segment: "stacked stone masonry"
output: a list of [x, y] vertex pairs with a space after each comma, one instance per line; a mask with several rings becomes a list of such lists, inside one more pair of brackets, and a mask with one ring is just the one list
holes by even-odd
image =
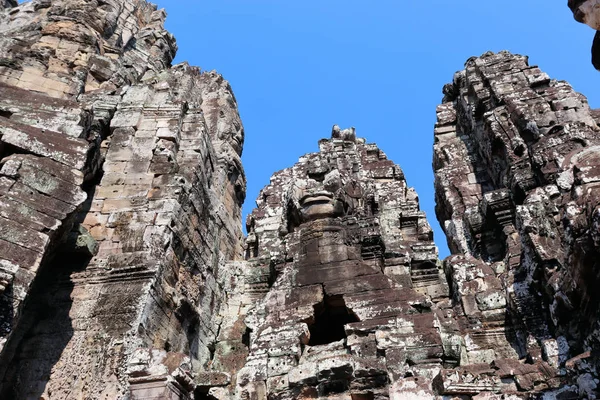
[[165, 12], [143, 1], [58, 1], [38, 0], [18, 5], [3, 1], [0, 16], [0, 289], [2, 293], [0, 344], [0, 398], [64, 399], [77, 398], [190, 398], [195, 388], [193, 371], [201, 371], [211, 362], [230, 279], [227, 264], [242, 258], [241, 205], [245, 196], [245, 180], [240, 160], [244, 132], [230, 86], [220, 75], [183, 64], [169, 66], [177, 48], [172, 36], [163, 29]]
[[[513, 351], [512, 359], [527, 360], [527, 368], [538, 367], [538, 372], [554, 370], [553, 375], [539, 380], [541, 390], [556, 387], [557, 398], [593, 398], [597, 397], [599, 336], [598, 299], [595, 288], [599, 284], [598, 265], [599, 255], [598, 239], [598, 167], [600, 163], [598, 113], [590, 108], [586, 99], [564, 82], [554, 80], [534, 66], [529, 66], [525, 57], [502, 52], [469, 59], [464, 70], [455, 74], [453, 82], [444, 87], [444, 102], [437, 109], [438, 120], [435, 130], [434, 161], [436, 193], [436, 214], [445, 231], [453, 255], [444, 261], [444, 267], [452, 286], [452, 298], [461, 306], [465, 324], [462, 332], [476, 331], [478, 335], [470, 335], [464, 356], [470, 362], [496, 363], [502, 349], [492, 338], [500, 336], [507, 339]], [[517, 388], [521, 390], [537, 389], [536, 382], [522, 386], [517, 378]], [[496, 304], [501, 313], [490, 313], [489, 304]]]
[[444, 89], [443, 103], [438, 107], [434, 149], [436, 212], [453, 255], [440, 262], [429, 224], [401, 170], [377, 146], [357, 137], [354, 129], [333, 128], [330, 138], [319, 141], [319, 152], [303, 155], [293, 167], [275, 173], [246, 220], [247, 237], [241, 231], [241, 211], [246, 185], [241, 160], [244, 132], [231, 87], [220, 75], [183, 64], [171, 65], [176, 49], [174, 38], [163, 28], [165, 12], [141, 0], [34, 0], [20, 5], [11, 0], [0, 0], [0, 399], [199, 399], [282, 400], [286, 399], [397, 400], [593, 399], [598, 397], [599, 310], [600, 196], [600, 114], [566, 83], [553, 80], [522, 56], [504, 52], [471, 58]]
[[416, 192], [407, 186], [402, 170], [375, 145], [356, 137], [353, 129], [342, 130], [335, 126], [331, 138], [319, 141], [320, 152], [304, 155], [294, 167], [276, 173], [259, 195], [258, 206], [248, 218], [247, 259], [249, 271], [253, 273], [245, 291], [257, 296], [256, 305], [248, 313], [245, 320], [250, 334], [249, 353], [244, 366], [237, 374], [236, 398], [268, 398], [281, 399], [312, 398], [387, 398], [401, 384], [420, 384], [419, 379], [431, 379], [437, 374], [444, 358], [444, 335], [454, 335], [446, 314], [451, 305], [448, 299], [448, 288], [432, 239], [432, 231], [419, 206]]

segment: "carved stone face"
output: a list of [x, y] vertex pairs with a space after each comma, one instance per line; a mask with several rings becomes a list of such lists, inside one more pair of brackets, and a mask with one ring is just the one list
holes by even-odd
[[600, 30], [600, 0], [569, 0], [568, 4], [573, 13], [574, 17], [577, 21], [588, 25], [596, 30]]
[[344, 180], [338, 169], [333, 169], [324, 174], [319, 180], [315, 179], [309, 178], [300, 187], [298, 203], [300, 207], [300, 214], [302, 222], [318, 219], [342, 216], [346, 214], [348, 207], [345, 200], [346, 196], [343, 187]]
[[244, 140], [244, 131], [241, 123], [234, 118], [221, 118], [218, 123], [218, 139], [228, 143], [234, 150], [238, 155], [241, 154], [243, 146]]
[[300, 213], [303, 221], [307, 221], [312, 220], [330, 217], [342, 216], [344, 212], [344, 207], [342, 202], [338, 199], [334, 198], [334, 193], [324, 190], [319, 190], [315, 191], [309, 191], [300, 198], [299, 203], [301, 207]]

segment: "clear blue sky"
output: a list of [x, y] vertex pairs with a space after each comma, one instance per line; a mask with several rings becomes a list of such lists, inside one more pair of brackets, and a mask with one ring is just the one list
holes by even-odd
[[591, 29], [574, 21], [565, 0], [505, 0], [500, 2], [455, 0], [379, 0], [370, 2], [351, 0], [310, 0], [298, 1], [276, 0], [160, 0], [157, 4], [168, 11], [167, 28], [176, 36], [179, 47], [176, 62], [185, 60], [206, 70], [216, 69], [230, 81], [235, 93], [246, 132], [243, 160], [248, 180], [248, 193], [243, 217], [254, 207], [259, 190], [269, 182], [269, 177], [276, 171], [293, 165], [301, 155], [318, 150], [317, 141], [323, 137], [329, 137], [331, 126], [336, 123], [343, 127], [356, 126], [358, 135], [378, 144], [392, 160], [403, 168], [409, 184], [417, 189], [421, 205], [435, 231], [435, 239], [442, 257], [448, 254], [444, 236], [435, 218], [432, 164], [433, 129], [436, 105], [441, 101], [441, 89], [463, 65], [468, 57], [505, 49], [530, 56], [530, 63], [538, 65], [553, 78], [567, 80], [579, 91], [587, 95], [592, 107], [600, 107], [600, 74], [590, 64], [590, 49], [594, 33]]

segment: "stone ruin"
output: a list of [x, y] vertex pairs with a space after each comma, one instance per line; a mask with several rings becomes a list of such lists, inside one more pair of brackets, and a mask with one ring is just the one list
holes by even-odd
[[171, 65], [176, 49], [174, 38], [164, 30], [165, 12], [141, 0], [36, 0], [22, 4], [0, 0], [0, 399], [220, 399], [443, 400], [592, 399], [599, 397], [600, 276], [600, 114], [565, 82], [553, 80], [523, 57], [504, 52], [471, 58], [444, 89], [434, 134], [434, 161], [437, 214], [453, 255], [440, 261], [430, 226], [402, 172], [376, 145], [356, 136], [355, 130], [333, 127], [330, 138], [319, 141], [319, 152], [305, 155], [292, 167], [275, 173], [246, 221], [247, 237], [241, 231], [241, 211], [246, 185], [241, 161], [244, 133], [231, 87], [220, 75], [183, 64]]

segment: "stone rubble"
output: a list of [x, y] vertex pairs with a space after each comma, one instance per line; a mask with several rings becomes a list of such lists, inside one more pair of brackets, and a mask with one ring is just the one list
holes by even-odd
[[282, 400], [286, 399], [393, 400], [597, 399], [600, 331], [599, 310], [600, 195], [600, 114], [565, 82], [555, 81], [520, 55], [504, 52], [473, 57], [444, 89], [434, 134], [436, 212], [453, 255], [440, 261], [430, 226], [402, 172], [376, 145], [356, 136], [356, 130], [333, 127], [330, 138], [319, 141], [319, 152], [303, 155], [295, 165], [274, 174], [247, 219], [247, 237], [241, 231], [241, 207], [247, 192], [241, 158], [244, 132], [230, 84], [218, 74], [172, 61], [177, 49], [174, 38], [164, 29], [165, 12], [141, 0], [35, 0], [21, 4], [0, 0], [0, 399], [199, 399]]

